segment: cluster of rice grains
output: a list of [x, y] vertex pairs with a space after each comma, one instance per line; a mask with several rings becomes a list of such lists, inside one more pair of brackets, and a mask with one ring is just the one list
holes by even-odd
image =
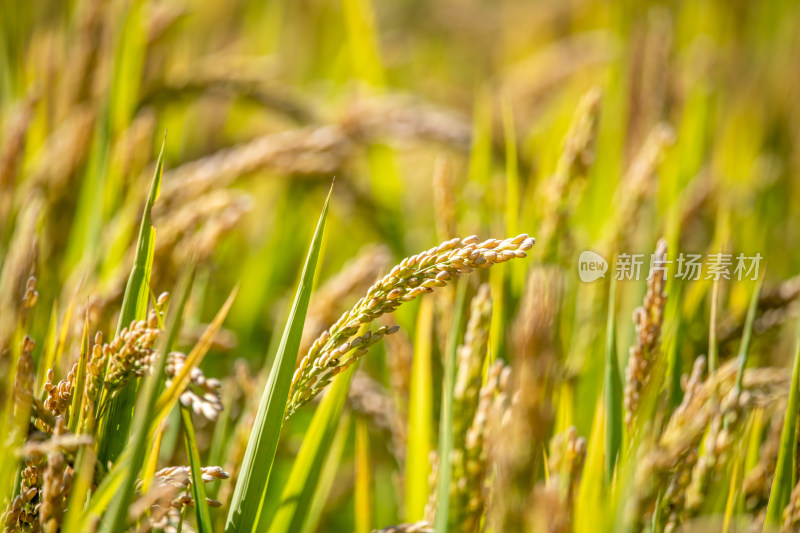
[[625, 421], [628, 427], [632, 426], [640, 400], [642, 390], [650, 378], [651, 368], [659, 353], [661, 330], [666, 299], [665, 287], [666, 283], [666, 272], [667, 245], [663, 239], [658, 242], [655, 253], [654, 264], [647, 281], [647, 290], [643, 304], [634, 311], [634, 320], [637, 334], [636, 343], [630, 350], [630, 355], [626, 369], [626, 382], [624, 402], [625, 408]]
[[491, 239], [481, 242], [477, 235], [462, 239], [454, 238], [424, 252], [405, 259], [391, 270], [389, 274], [371, 286], [363, 297], [315, 340], [295, 370], [286, 417], [319, 393], [333, 378], [366, 353], [368, 349], [384, 336], [397, 332], [397, 326], [381, 326], [374, 330], [358, 334], [359, 330], [384, 315], [392, 312], [405, 302], [411, 301], [423, 294], [433, 292], [435, 288], [442, 287], [459, 275], [525, 256], [535, 240], [523, 234], [506, 240]]
[[[14, 375], [14, 396], [7, 426], [13, 430], [5, 444], [18, 449], [22, 464], [17, 489], [3, 512], [1, 522], [3, 531], [57, 532], [62, 528], [78, 459], [84, 452], [92, 454], [100, 415], [109, 400], [131, 379], [149, 374], [156, 356], [156, 341], [162, 333], [160, 326], [168, 298], [166, 293], [158, 298], [145, 321], [134, 321], [110, 342], [104, 344], [102, 333], [98, 332], [90, 349], [87, 343], [73, 344], [80, 350], [79, 361], [69, 366], [69, 371], [64, 379], [56, 380], [57, 363], [45, 370], [38, 394], [34, 389], [37, 378], [32, 354], [35, 346], [34, 340], [24, 334], [19, 345], [16, 369]], [[149, 483], [137, 482], [136, 500], [129, 510], [130, 525], [137, 531], [148, 531], [155, 528], [176, 532], [176, 525], [181, 521], [180, 510], [187, 505], [194, 506], [190, 491], [192, 482], [189, 467], [166, 467], [157, 472]], [[188, 385], [180, 396], [180, 401], [208, 420], [215, 420], [222, 410], [218, 379], [206, 378], [200, 369], [192, 368]], [[26, 283], [19, 309], [23, 318], [31, 311], [37, 300], [35, 277]], [[168, 354], [166, 387], [185, 365], [186, 356], [178, 352]], [[203, 482], [229, 478], [229, 474], [220, 467], [203, 467]], [[103, 470], [98, 466], [90, 485], [96, 489], [102, 478]], [[209, 499], [209, 506], [220, 506], [219, 502]], [[68, 334], [61, 342], [71, 343]], [[59, 352], [55, 356], [67, 358], [65, 353]]]

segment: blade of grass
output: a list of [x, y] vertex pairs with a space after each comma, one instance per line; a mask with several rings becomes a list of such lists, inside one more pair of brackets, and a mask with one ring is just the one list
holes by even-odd
[[[155, 247], [156, 230], [151, 223], [150, 216], [152, 208], [159, 195], [163, 169], [165, 138], [158, 158], [150, 191], [144, 210], [141, 223], [134, 262], [125, 290], [116, 333], [117, 335], [134, 320], [144, 319], [147, 311], [149, 284]], [[110, 406], [103, 418], [98, 446], [98, 457], [102, 465], [115, 461], [127, 443], [133, 416], [133, 409], [136, 398], [137, 380], [133, 380], [110, 402]]]
[[723, 520], [722, 533], [727, 533], [730, 529], [738, 494], [738, 487], [741, 481], [740, 478], [740, 461], [734, 461], [733, 467], [733, 471], [731, 475], [729, 492], [724, 511]]
[[405, 520], [409, 522], [419, 521], [423, 518], [428, 492], [428, 479], [430, 472], [431, 431], [433, 407], [431, 364], [433, 344], [433, 299], [423, 299], [420, 303], [418, 316], [409, 390], [407, 455], [406, 462]]
[[[85, 317], [83, 330], [80, 347], [80, 351], [78, 368], [75, 380], [74, 390], [83, 392], [84, 388], [86, 375], [86, 366], [89, 350], [89, 318], [87, 309]], [[76, 433], [78, 428], [83, 408], [83, 394], [73, 394], [70, 410], [69, 421], [69, 428], [71, 432]]]
[[271, 520], [263, 514], [257, 530], [267, 530], [271, 533], [288, 533], [302, 530], [317, 487], [321, 470], [327, 457], [343, 411], [351, 380], [357, 365], [351, 365], [346, 371], [336, 377], [330, 390], [323, 398], [315, 413], [294, 463], [288, 480], [282, 492], [280, 504]]
[[211, 524], [211, 519], [202, 476], [202, 467], [193, 424], [190, 409], [181, 404], [180, 411], [183, 424], [184, 434], [187, 452], [189, 458], [192, 480], [191, 490], [195, 503], [195, 508], [197, 519], [197, 525], [199, 533], [211, 533], [213, 530]]
[[354, 499], [355, 533], [369, 533], [372, 529], [372, 478], [369, 448], [369, 435], [366, 421], [356, 416], [355, 425], [355, 478]]
[[718, 367], [718, 348], [716, 336], [718, 302], [719, 284], [719, 280], [715, 279], [713, 282], [711, 296], [711, 306], [709, 330], [708, 367], [709, 376], [714, 373]]
[[[79, 289], [81, 284], [79, 284], [74, 293], [67, 308], [59, 333], [58, 340], [54, 350], [48, 354], [49, 358], [47, 365], [42, 371], [45, 375], [48, 369], [58, 365], [62, 357], [65, 350], [68, 335], [71, 330], [72, 317], [76, 304]], [[42, 378], [41, 383], [45, 382]]]
[[108, 507], [114, 497], [120, 489], [124, 481], [131, 458], [131, 450], [126, 450], [119, 458], [112, 469], [102, 480], [99, 486], [92, 494], [91, 498], [85, 511], [78, 521], [78, 525], [74, 531], [81, 532], [88, 531], [91, 524], [99, 520], [103, 513]]
[[605, 378], [604, 393], [606, 421], [605, 440], [605, 458], [606, 462], [605, 475], [606, 484], [610, 486], [613, 477], [622, 439], [622, 382], [617, 358], [616, 329], [615, 317], [616, 311], [616, 280], [612, 277], [610, 285], [608, 307], [605, 356]]
[[451, 326], [448, 336], [444, 365], [445, 377], [443, 389], [440, 419], [439, 446], [438, 452], [439, 462], [436, 512], [434, 525], [436, 533], [444, 533], [448, 532], [450, 490], [451, 484], [452, 465], [450, 459], [454, 439], [453, 432], [453, 399], [458, 345], [463, 333], [465, 321], [465, 305], [468, 283], [465, 278], [461, 278], [458, 283]]
[[142, 483], [142, 493], [146, 493], [149, 489], [153, 481], [157, 467], [165, 426], [163, 423], [158, 425], [156, 430], [153, 436], [151, 448], [148, 450], [146, 459], [144, 463], [143, 470], [141, 475]]
[[603, 497], [609, 497], [609, 491], [605, 490], [605, 446], [604, 433], [607, 419], [604, 406], [601, 402], [597, 402], [594, 418], [587, 449], [585, 466], [581, 477], [576, 500], [574, 506], [574, 514], [575, 532], [580, 533], [606, 530], [607, 513], [608, 505], [604, 505]]
[[798, 406], [800, 402], [800, 390], [798, 382], [800, 378], [800, 320], [798, 320], [793, 368], [787, 405], [781, 436], [779, 453], [767, 508], [764, 530], [778, 529], [782, 522], [782, 513], [789, 501], [791, 493], [795, 484], [795, 452], [797, 444], [797, 420]]
[[758, 305], [758, 301], [764, 277], [762, 276], [758, 281], [750, 300], [748, 309], [741, 343], [738, 355], [738, 369], [735, 387], [737, 398], [741, 393], [743, 376], [746, 365], [750, 347], [752, 336], [753, 325]]
[[299, 348], [324, 229], [332, 190], [331, 188], [325, 203], [310, 247], [297, 292], [260, 404], [233, 496], [225, 528], [226, 533], [242, 531], [254, 528], [258, 521], [274, 459], [282, 426], [291, 383], [292, 374]]
[[177, 304], [169, 310], [167, 333], [160, 342], [157, 359], [149, 376], [145, 378], [142, 389], [136, 400], [135, 416], [133, 420], [134, 431], [127, 446], [131, 457], [127, 463], [124, 477], [119, 490], [115, 492], [115, 496], [110, 509], [102, 518], [99, 529], [100, 533], [112, 533], [123, 530], [126, 524], [129, 505], [131, 501], [138, 476], [145, 458], [146, 448], [150, 432], [151, 419], [154, 415], [158, 389], [164, 380], [167, 357], [177, 338], [182, 317], [188, 298], [194, 274], [195, 265], [191, 261], [179, 278], [177, 292]]
[[339, 422], [339, 426], [334, 437], [324, 466], [320, 474], [317, 488], [308, 511], [308, 516], [303, 525], [302, 533], [312, 533], [317, 531], [321, 515], [336, 477], [337, 472], [350, 431], [351, 423], [351, 418], [348, 412], [345, 412]]

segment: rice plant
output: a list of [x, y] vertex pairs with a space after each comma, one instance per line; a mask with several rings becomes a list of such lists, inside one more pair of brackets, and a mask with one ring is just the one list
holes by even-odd
[[0, 523], [7, 532], [399, 532], [800, 531], [800, 350], [798, 226], [800, 7], [794, 2], [523, 2], [277, 1], [88, 0], [9, 2], [0, 3], [0, 377]]

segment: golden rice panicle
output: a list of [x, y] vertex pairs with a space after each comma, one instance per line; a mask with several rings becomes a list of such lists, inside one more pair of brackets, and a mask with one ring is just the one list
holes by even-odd
[[10, 194], [14, 189], [10, 186], [14, 180], [16, 172], [25, 152], [25, 147], [28, 130], [34, 117], [34, 109], [39, 98], [38, 94], [30, 93], [14, 110], [10, 119], [3, 129], [4, 146], [0, 150], [0, 196], [0, 220], [5, 220], [8, 208], [11, 204], [12, 198]]
[[[191, 468], [187, 466], [174, 466], [161, 469], [155, 473], [156, 485], [167, 485], [177, 489], [178, 493], [177, 497], [170, 504], [178, 510], [186, 506], [194, 507], [195, 503], [189, 491], [194, 481], [191, 475]], [[225, 480], [230, 478], [230, 474], [221, 467], [217, 466], [207, 466], [201, 468], [201, 479], [203, 483], [210, 483], [216, 480]], [[223, 506], [221, 502], [207, 497], [206, 500], [208, 505], [215, 508]]]
[[[23, 417], [22, 413], [30, 409], [33, 396], [33, 383], [35, 372], [34, 367], [34, 363], [32, 355], [35, 343], [31, 337], [27, 335], [21, 340], [20, 350], [20, 354], [17, 366], [14, 384], [13, 399], [13, 412], [15, 417]], [[27, 419], [27, 414], [23, 416]]]
[[[181, 488], [189, 488], [193, 482], [191, 474], [191, 468], [188, 466], [170, 466], [158, 470], [155, 474], [155, 478], [161, 483], [169, 484]], [[201, 468], [202, 479], [204, 483], [209, 483], [215, 480], [222, 480], [230, 478], [230, 474], [219, 466], [206, 466]]]
[[[695, 512], [707, 493], [703, 489], [713, 477], [723, 472], [732, 449], [732, 433], [746, 419], [745, 415], [756, 406], [769, 412], [786, 403], [787, 369], [763, 368], [746, 369], [742, 380], [743, 390], [738, 397], [734, 387], [738, 370], [738, 361], [731, 359], [705, 380], [701, 381], [705, 366], [704, 357], [695, 361], [692, 376], [685, 380], [686, 392], [680, 406], [675, 409], [660, 436], [653, 437], [640, 448], [640, 459], [637, 463], [634, 482], [636, 489], [626, 508], [626, 520], [634, 526], [647, 523], [659, 489], [665, 488], [662, 517], [667, 528], [677, 528]], [[745, 500], [749, 508], [753, 497], [755, 502], [768, 497], [768, 489], [762, 486], [774, 470], [777, 451], [769, 459], [762, 458], [759, 465], [747, 475], [744, 485]], [[704, 465], [700, 461], [701, 451], [708, 456]], [[753, 476], [757, 471], [761, 478], [754, 485]], [[762, 446], [762, 452], [771, 453]]]
[[[369, 348], [378, 343], [384, 336], [393, 334], [399, 330], [399, 326], [383, 326], [346, 341], [338, 347], [329, 352], [324, 352], [311, 370], [308, 380], [294, 392], [290, 395], [290, 400], [287, 406], [285, 415], [287, 419], [300, 407], [312, 399], [328, 385], [334, 377], [343, 371], [368, 352]], [[297, 376], [298, 369], [294, 373]]]
[[367, 290], [370, 286], [390, 264], [391, 256], [389, 248], [384, 245], [374, 245], [363, 248], [355, 259], [345, 265], [340, 272], [328, 280], [315, 292], [313, 300], [310, 304], [303, 332], [300, 353], [305, 353], [314, 341], [325, 329], [327, 325], [335, 321], [345, 307], [343, 303], [354, 294], [359, 294]]
[[287, 407], [287, 417], [322, 390], [332, 378], [366, 353], [368, 347], [385, 335], [397, 331], [396, 327], [381, 327], [373, 334], [368, 332], [362, 336], [353, 338], [360, 328], [384, 315], [392, 312], [405, 302], [411, 301], [423, 294], [433, 292], [435, 288], [444, 286], [458, 275], [467, 273], [515, 258], [526, 257], [526, 252], [536, 242], [525, 233], [516, 237], [503, 240], [493, 239], [481, 242], [477, 236], [450, 240], [417, 255], [405, 259], [393, 268], [390, 273], [370, 287], [367, 292], [350, 311], [345, 312], [334, 324], [314, 341], [293, 375], [290, 402]]
[[[42, 531], [57, 533], [61, 524], [66, 507], [67, 499], [71, 485], [72, 475], [72, 467], [67, 465], [62, 450], [54, 449], [47, 453], [47, 467], [44, 472], [39, 512]], [[58, 438], [65, 430], [65, 423], [63, 418], [59, 417], [56, 421], [54, 433], [54, 438]]]
[[631, 222], [637, 220], [638, 214], [643, 204], [656, 191], [656, 172], [664, 154], [665, 149], [674, 142], [675, 135], [671, 127], [664, 123], [660, 123], [652, 128], [643, 145], [629, 166], [620, 186], [616, 191], [614, 203], [616, 207], [614, 216], [604, 228], [601, 241], [600, 249], [610, 254], [616, 250], [624, 249]]
[[65, 416], [72, 400], [73, 387], [79, 363], [75, 363], [69, 373], [65, 380], [61, 380], [57, 383], [54, 383], [54, 373], [52, 369], [48, 369], [44, 386], [46, 397], [44, 401], [44, 406], [55, 416]]
[[472, 141], [470, 123], [459, 114], [431, 103], [401, 95], [357, 98], [347, 111], [340, 123], [343, 130], [347, 135], [360, 142], [368, 143], [388, 137], [411, 141], [430, 141], [442, 144], [463, 152], [469, 151]]
[[[212, 214], [205, 211], [204, 197], [195, 202], [186, 204], [194, 207], [203, 206], [200, 212], [205, 213], [206, 217], [201, 226], [183, 235], [173, 248], [172, 255], [173, 262], [177, 265], [181, 265], [194, 255], [198, 261], [204, 261], [210, 258], [225, 235], [231, 232], [251, 209], [253, 202], [250, 195], [243, 193], [233, 193], [229, 191], [224, 195], [228, 197], [226, 202], [219, 206], [218, 210]], [[223, 191], [215, 191], [206, 196], [218, 193]]]
[[507, 393], [513, 400], [510, 408], [504, 417], [505, 428], [490, 432], [490, 454], [496, 464], [496, 475], [492, 485], [490, 518], [497, 531], [505, 531], [517, 528], [533, 529], [530, 504], [536, 485], [536, 478], [530, 474], [542, 466], [542, 451], [550, 434], [553, 417], [552, 399], [554, 386], [558, 379], [559, 347], [557, 320], [560, 312], [563, 289], [563, 278], [560, 270], [554, 267], [534, 268], [529, 274], [518, 317], [514, 323], [512, 372], [509, 377], [512, 383]]
[[549, 482], [556, 487], [569, 508], [571, 508], [582, 473], [586, 455], [586, 440], [582, 437], [578, 437], [576, 428], [572, 426], [564, 433], [557, 434], [551, 441], [549, 463], [550, 478]]
[[319, 126], [268, 134], [247, 142], [181, 165], [165, 173], [163, 180], [164, 187], [160, 201], [166, 206], [176, 206], [190, 199], [198, 197], [212, 188], [219, 189], [228, 185], [240, 176], [266, 169], [274, 170], [286, 174], [298, 174], [305, 175], [318, 174], [329, 175], [342, 166], [352, 150], [352, 144], [339, 128], [334, 126]]
[[639, 73], [637, 83], [632, 84], [629, 99], [629, 122], [626, 138], [626, 155], [628, 159], [632, 150], [639, 147], [647, 132], [657, 120], [665, 114], [665, 106], [669, 84], [670, 61], [674, 30], [671, 15], [668, 10], [655, 8], [648, 11], [646, 21], [642, 21], [642, 29], [633, 36], [635, 54], [633, 60]]
[[697, 514], [708, 493], [709, 487], [727, 464], [744, 412], [753, 402], [753, 398], [746, 390], [740, 394], [736, 390], [732, 390], [721, 401], [716, 397], [712, 397], [711, 401], [718, 404], [717, 411], [711, 420], [704, 438], [703, 453], [699, 455], [692, 471], [691, 482], [687, 490], [686, 503], [688, 511], [692, 514]]
[[[190, 374], [190, 382], [186, 389], [180, 396], [179, 401], [185, 406], [191, 408], [193, 412], [209, 420], [217, 420], [219, 413], [223, 411], [223, 406], [219, 391], [221, 383], [218, 379], [206, 377], [200, 368], [194, 367]], [[172, 352], [167, 356], [166, 369], [166, 387], [170, 386], [174, 377], [178, 375], [185, 365], [186, 355], [180, 352]]]
[[461, 530], [465, 522], [465, 516], [474, 492], [482, 492], [481, 483], [470, 479], [471, 475], [470, 468], [480, 471], [480, 465], [473, 463], [470, 459], [479, 459], [480, 450], [471, 450], [476, 457], [469, 457], [469, 451], [466, 444], [468, 432], [477, 415], [485, 356], [487, 350], [492, 308], [489, 286], [485, 283], [479, 289], [477, 294], [472, 300], [463, 344], [458, 347], [457, 354], [458, 360], [453, 399], [453, 445], [449, 459], [452, 471], [450, 494], [449, 528], [453, 530]]
[[127, 179], [139, 175], [143, 170], [151, 153], [151, 144], [155, 131], [157, 122], [155, 114], [152, 109], [145, 109], [138, 113], [129, 126], [121, 133], [119, 138], [114, 144], [111, 156], [111, 168], [115, 169], [121, 176]]
[[7, 221], [14, 202], [14, 182], [20, 165], [25, 155], [25, 148], [28, 131], [34, 117], [35, 106], [39, 99], [39, 95], [35, 93], [29, 93], [21, 104], [14, 110], [13, 115], [3, 129], [2, 134], [4, 140], [3, 145], [0, 149], [0, 220]]
[[630, 354], [626, 371], [626, 384], [624, 393], [625, 423], [631, 428], [639, 403], [640, 394], [649, 380], [651, 367], [660, 350], [660, 338], [663, 321], [663, 314], [667, 296], [664, 290], [666, 283], [666, 261], [667, 247], [665, 239], [660, 239], [657, 244], [652, 268], [647, 283], [647, 289], [642, 306], [635, 309], [633, 317], [637, 334], [636, 343], [630, 350]]
[[40, 490], [45, 469], [47, 465], [43, 456], [36, 456], [26, 459], [20, 474], [20, 486], [18, 495], [9, 502], [2, 517], [3, 533], [9, 533], [23, 531], [33, 531], [40, 528], [39, 508]]
[[[753, 332], [758, 335], [762, 335], [781, 326], [793, 315], [796, 302], [800, 296], [800, 275], [782, 281], [776, 287], [764, 288], [759, 296], [757, 306], [757, 314], [753, 326]], [[740, 339], [744, 328], [745, 317], [735, 317], [731, 316], [722, 322], [718, 328], [720, 332], [718, 338], [721, 351], [730, 351], [734, 343]]]
[[28, 301], [28, 280], [35, 263], [37, 248], [36, 243], [37, 227], [44, 203], [38, 194], [28, 198], [16, 218], [14, 232], [7, 246], [3, 251], [3, 262], [0, 271], [0, 307], [3, 313], [3, 320], [0, 320], [0, 373], [7, 374], [9, 371], [11, 342], [14, 332], [23, 319], [28, 309], [25, 305]]
[[552, 439], [549, 447], [550, 453], [548, 460], [550, 475], [548, 482], [539, 482], [534, 490], [529, 519], [535, 530], [542, 530], [543, 527], [550, 531], [562, 531], [566, 532], [572, 530], [572, 519], [575, 498], [581, 477], [586, 455], [586, 442], [584, 438], [578, 437], [575, 427], [570, 427], [566, 432], [555, 435]]
[[489, 431], [502, 432], [501, 425], [506, 413], [506, 390], [511, 369], [501, 361], [496, 361], [488, 370], [486, 381], [480, 390], [477, 409], [471, 425], [467, 431], [464, 451], [465, 459], [464, 476], [456, 481], [459, 492], [464, 494], [465, 504], [461, 518], [460, 531], [466, 533], [478, 530], [479, 524], [485, 513], [489, 497], [489, 452], [487, 441]]
[[84, 394], [83, 411], [81, 415], [81, 424], [79, 428], [79, 432], [84, 433], [92, 433], [95, 426], [96, 418], [103, 388], [103, 379], [108, 359], [108, 351], [104, 349], [102, 332], [97, 332], [94, 338], [94, 342], [88, 357], [87, 366], [87, 375], [84, 387]]
[[554, 174], [546, 184], [545, 196], [547, 209], [542, 221], [541, 233], [545, 248], [543, 256], [549, 263], [557, 258], [565, 238], [566, 225], [570, 212], [570, 186], [576, 180], [586, 175], [594, 160], [594, 147], [600, 113], [601, 91], [594, 87], [582, 97], [574, 114], [564, 141], [563, 148]]
[[160, 332], [156, 313], [152, 311], [148, 316], [147, 321], [133, 321], [128, 328], [124, 328], [118, 337], [111, 343], [103, 347], [104, 354], [108, 359], [108, 367], [104, 381], [104, 386], [112, 395], [122, 389], [131, 378], [144, 376], [149, 369], [155, 357], [154, 347]]
[[586, 442], [584, 438], [578, 437], [575, 427], [569, 427], [566, 432], [555, 435], [551, 440], [549, 448], [550, 454], [548, 458], [550, 477], [546, 482], [540, 482], [535, 489], [531, 512], [532, 516], [531, 520], [537, 530], [546, 525], [550, 531], [571, 531], [574, 511], [575, 498], [582, 473], [586, 455]]
[[[686, 515], [686, 492], [691, 480], [691, 471], [697, 461], [697, 450], [691, 449], [686, 457], [675, 467], [674, 472], [665, 492], [662, 503], [664, 509], [663, 513], [666, 519], [666, 528], [682, 523]], [[698, 394], [703, 383], [703, 379], [706, 369], [706, 358], [702, 356], [695, 359], [691, 374], [682, 376], [682, 388], [684, 392], [683, 400], [673, 413], [685, 412], [692, 399]]]
[[79, 106], [70, 111], [70, 115], [59, 125], [58, 129], [49, 136], [27, 170], [28, 178], [22, 183], [22, 191], [24, 195], [30, 194], [34, 189], [40, 188], [46, 190], [49, 202], [57, 198], [64, 193], [70, 182], [70, 178], [78, 171], [89, 153], [96, 116], [96, 111], [89, 106]]
[[493, 305], [488, 284], [482, 284], [471, 303], [470, 314], [464, 338], [464, 343], [458, 347], [458, 364], [453, 396], [454, 430], [456, 440], [453, 447], [459, 447], [466, 438], [467, 429], [472, 422], [476, 412], [481, 385], [484, 362], [488, 347], [489, 333]]
[[167, 529], [170, 523], [170, 519], [174, 518], [176, 523], [180, 516], [173, 516], [179, 514], [170, 512], [177, 511], [172, 505], [180, 489], [174, 486], [163, 483], [154, 483], [146, 492], [133, 501], [128, 511], [128, 519], [129, 523], [136, 523], [146, 521], [150, 529]]

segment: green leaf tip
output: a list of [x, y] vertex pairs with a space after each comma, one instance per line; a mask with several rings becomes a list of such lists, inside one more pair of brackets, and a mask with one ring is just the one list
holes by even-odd
[[235, 488], [225, 526], [225, 532], [255, 531], [262, 509], [282, 427], [291, 384], [292, 375], [299, 349], [323, 235], [333, 189], [332, 185], [325, 202], [312, 240], [296, 294], [262, 397]]

